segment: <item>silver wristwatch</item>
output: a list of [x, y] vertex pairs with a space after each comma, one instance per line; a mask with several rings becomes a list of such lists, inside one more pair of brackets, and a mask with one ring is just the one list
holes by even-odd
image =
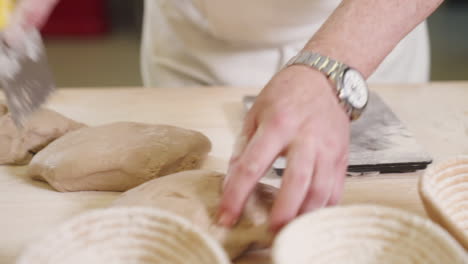
[[337, 95], [341, 105], [342, 105], [352, 121], [358, 119], [364, 110], [367, 104], [369, 96], [366, 82], [363, 76], [356, 70], [342, 63], [325, 56], [315, 53], [307, 51], [302, 51], [302, 52], [290, 59], [286, 66], [298, 64], [306, 65], [318, 70], [326, 75], [328, 79], [332, 82], [336, 89]]

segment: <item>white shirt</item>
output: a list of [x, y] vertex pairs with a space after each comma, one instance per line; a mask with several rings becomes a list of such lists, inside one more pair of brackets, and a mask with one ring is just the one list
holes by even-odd
[[[143, 79], [145, 86], [158, 86], [162, 87], [208, 85], [252, 86], [262, 86], [293, 56], [300, 50], [339, 4], [341, 0], [145, 0], [144, 27], [141, 54]], [[429, 80], [429, 47], [426, 23], [422, 23], [402, 41], [384, 61], [370, 78], [368, 82], [392, 82], [397, 83], [424, 82]]]

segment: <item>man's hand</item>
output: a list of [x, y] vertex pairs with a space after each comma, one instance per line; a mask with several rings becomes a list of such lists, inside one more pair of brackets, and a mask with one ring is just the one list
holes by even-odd
[[43, 26], [47, 20], [50, 14], [55, 6], [60, 0], [21, 0], [16, 8], [15, 14], [21, 21], [22, 26], [28, 28], [30, 27], [39, 28]]
[[34, 30], [38, 30], [47, 20], [53, 9], [59, 0], [21, 0], [15, 8], [11, 17], [7, 23], [7, 27], [3, 29], [1, 36], [1, 41], [18, 50], [25, 48], [25, 39], [29, 36], [25, 33]]
[[306, 66], [296, 65], [287, 68], [278, 73], [262, 91], [246, 117], [238, 149], [233, 155], [224, 188], [219, 214], [219, 223], [226, 226], [232, 226], [241, 214], [247, 199], [258, 181], [279, 155], [285, 155], [287, 159], [287, 167], [284, 173], [281, 187], [272, 210], [271, 221], [271, 228], [276, 231], [299, 214], [328, 205], [334, 205], [341, 199], [347, 165], [349, 137], [349, 119], [338, 102], [335, 90], [323, 74]]

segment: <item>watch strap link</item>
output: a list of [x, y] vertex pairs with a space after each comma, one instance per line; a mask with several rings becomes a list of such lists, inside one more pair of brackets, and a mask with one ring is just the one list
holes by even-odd
[[291, 59], [287, 64], [287, 66], [295, 64], [301, 64], [309, 66], [314, 68], [325, 74], [327, 77], [333, 81], [336, 81], [340, 76], [336, 76], [343, 73], [343, 69], [348, 67], [344, 64], [325, 56], [315, 53], [307, 51], [302, 51], [301, 53]]

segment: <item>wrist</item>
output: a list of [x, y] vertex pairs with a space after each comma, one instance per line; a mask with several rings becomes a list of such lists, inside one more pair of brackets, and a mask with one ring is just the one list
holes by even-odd
[[333, 85], [335, 96], [351, 120], [355, 120], [360, 117], [367, 104], [368, 98], [368, 88], [365, 79], [359, 71], [333, 58], [312, 52], [302, 51], [288, 61], [286, 67], [301, 65], [305, 66], [318, 72], [331, 81]]
[[283, 71], [293, 75], [293, 77], [301, 80], [305, 83], [312, 89], [316, 89], [318, 91], [322, 91], [331, 92], [335, 95], [335, 90], [331, 81], [323, 73], [316, 69], [306, 66], [308, 65], [295, 64], [284, 68]]
[[359, 54], [360, 50], [356, 47], [351, 44], [337, 41], [325, 41], [317, 40], [313, 38], [313, 39], [309, 41], [303, 49], [303, 51], [307, 52], [311, 52], [319, 54], [332, 58], [345, 64], [357, 70], [362, 74], [366, 80], [374, 70], [374, 59], [367, 55]]
[[323, 96], [328, 98], [332, 98], [333, 102], [340, 103], [336, 91], [336, 89], [331, 81], [321, 72], [316, 69], [309, 67], [305, 65], [296, 64], [285, 68], [281, 71], [288, 77], [285, 78], [293, 78], [299, 81], [305, 85], [297, 86], [297, 88], [302, 87], [306, 87], [307, 90], [312, 91], [315, 95], [313, 96], [317, 99], [323, 98]]
[[[309, 67], [305, 65], [296, 64], [285, 68], [280, 72], [285, 75], [287, 80], [289, 78], [294, 78], [294, 80], [298, 80], [305, 85], [295, 86], [291, 87], [297, 89], [305, 89], [307, 93], [312, 94], [312, 101], [309, 101], [310, 104], [323, 103], [330, 106], [335, 108], [345, 116], [349, 116], [348, 115], [345, 110], [342, 106], [336, 92], [336, 89], [331, 81], [321, 72], [313, 68]], [[347, 121], [350, 121], [349, 117]]]

